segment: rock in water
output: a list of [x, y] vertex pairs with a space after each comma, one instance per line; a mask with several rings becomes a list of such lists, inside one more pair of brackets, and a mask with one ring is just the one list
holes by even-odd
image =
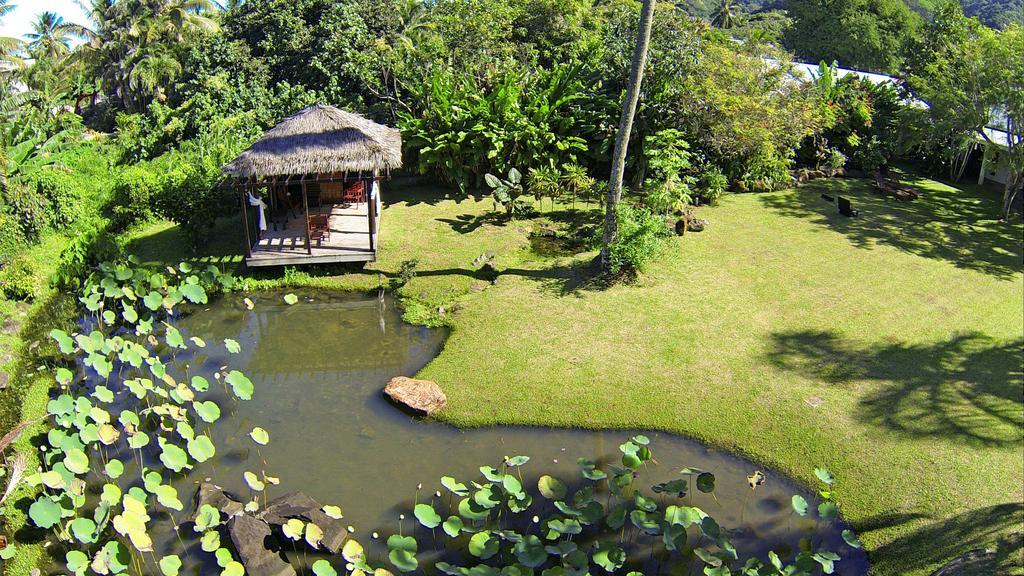
[[261, 516], [262, 520], [271, 525], [278, 526], [284, 525], [291, 517], [315, 524], [323, 531], [323, 539], [320, 545], [332, 554], [338, 554], [347, 536], [347, 531], [341, 520], [329, 517], [323, 510], [320, 504], [302, 492], [292, 492], [270, 502]]
[[243, 513], [244, 505], [238, 500], [229, 495], [220, 487], [209, 482], [203, 482], [199, 487], [195, 499], [195, 508], [196, 514], [204, 504], [208, 504], [216, 508], [223, 514], [230, 517], [239, 515]]
[[447, 402], [446, 397], [438, 385], [434, 381], [412, 379], [405, 377], [397, 377], [389, 381], [384, 390], [385, 394], [389, 396], [393, 401], [404, 405], [416, 411], [430, 415], [439, 411], [445, 407]]
[[281, 557], [280, 553], [273, 548], [277, 547], [277, 540], [272, 537], [272, 532], [270, 526], [261, 520], [244, 514], [233, 518], [228, 524], [228, 528], [232, 542], [238, 554], [247, 576], [296, 576], [296, 570]]

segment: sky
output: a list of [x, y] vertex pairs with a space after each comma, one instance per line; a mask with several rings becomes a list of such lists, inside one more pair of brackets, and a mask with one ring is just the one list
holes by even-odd
[[83, 10], [74, 0], [10, 0], [10, 4], [17, 7], [7, 15], [0, 24], [0, 36], [21, 38], [25, 34], [31, 31], [31, 25], [39, 13], [46, 11], [55, 12], [63, 17], [66, 22], [85, 23], [86, 19]]

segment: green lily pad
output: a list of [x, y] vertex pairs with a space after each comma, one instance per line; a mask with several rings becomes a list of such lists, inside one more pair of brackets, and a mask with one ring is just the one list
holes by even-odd
[[793, 495], [791, 501], [792, 499], [792, 508], [798, 515], [803, 516], [807, 515], [808, 508], [808, 504], [805, 498], [799, 495]]
[[251, 400], [254, 389], [254, 386], [250, 379], [241, 372], [232, 369], [225, 378], [225, 382], [231, 386], [233, 392], [239, 399], [246, 400]]
[[269, 436], [268, 432], [264, 429], [260, 427], [254, 427], [252, 431], [250, 432], [250, 436], [254, 442], [260, 445], [267, 445], [269, 442]]
[[312, 571], [315, 576], [337, 576], [338, 573], [328, 561], [324, 559], [319, 559], [312, 564]]
[[215, 446], [208, 436], [204, 435], [199, 435], [188, 441], [187, 448], [189, 455], [198, 462], [205, 462], [214, 456], [216, 452]]
[[85, 474], [89, 469], [89, 457], [80, 449], [74, 448], [67, 451], [63, 461], [66, 468], [75, 475]]
[[196, 412], [200, 419], [207, 423], [214, 423], [221, 417], [221, 411], [219, 407], [215, 402], [209, 400], [198, 402], [193, 405]]
[[62, 515], [61, 507], [48, 496], [44, 494], [29, 507], [29, 516], [35, 525], [44, 529], [49, 529], [58, 523]]
[[295, 305], [298, 301], [298, 297], [292, 293], [284, 295], [283, 299], [285, 303], [289, 305]]
[[182, 566], [182, 563], [180, 559], [177, 555], [169, 555], [163, 557], [159, 562], [159, 566], [163, 575], [166, 576], [178, 576], [180, 570]]
[[566, 485], [556, 478], [548, 475], [542, 475], [538, 481], [538, 489], [545, 498], [553, 500], [561, 500], [565, 498], [567, 491]]
[[415, 505], [414, 514], [418, 521], [425, 527], [432, 530], [442, 523], [442, 519], [434, 509], [432, 505], [425, 503]]
[[443, 529], [447, 535], [453, 538], [458, 536], [461, 532], [464, 526], [462, 519], [458, 516], [452, 515], [442, 525]]
[[500, 539], [489, 531], [482, 531], [473, 535], [470, 540], [468, 547], [469, 552], [474, 556], [483, 560], [493, 557], [500, 550]]

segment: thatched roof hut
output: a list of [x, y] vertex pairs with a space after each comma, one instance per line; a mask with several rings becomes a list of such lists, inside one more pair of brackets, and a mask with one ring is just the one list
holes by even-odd
[[330, 105], [316, 104], [291, 115], [266, 132], [263, 136], [221, 170], [229, 177], [254, 179], [284, 176], [345, 173], [386, 173], [401, 166], [401, 137], [398, 130], [374, 122], [354, 113], [343, 111]]
[[372, 261], [376, 259], [381, 203], [380, 180], [401, 165], [401, 137], [397, 130], [328, 105], [316, 104], [285, 118], [221, 170], [227, 176], [220, 186], [239, 190], [246, 241], [246, 263], [251, 266], [287, 265], [313, 263]]

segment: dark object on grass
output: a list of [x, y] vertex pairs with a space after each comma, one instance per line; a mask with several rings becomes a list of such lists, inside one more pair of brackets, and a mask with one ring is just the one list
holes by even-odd
[[875, 189], [881, 194], [895, 197], [898, 200], [906, 201], [915, 199], [920, 196], [920, 192], [909, 186], [902, 183], [894, 176], [879, 171], [874, 174], [874, 179]]
[[859, 215], [859, 211], [853, 208], [851, 203], [849, 199], [841, 196], [838, 199], [838, 206], [840, 214], [849, 217], [854, 217]]
[[685, 232], [701, 232], [706, 228], [708, 221], [704, 219], [701, 219], [688, 215], [676, 221], [674, 228], [676, 234], [680, 236], [684, 235]]
[[822, 199], [829, 202], [834, 202], [834, 198], [826, 193], [822, 193], [821, 196]]

